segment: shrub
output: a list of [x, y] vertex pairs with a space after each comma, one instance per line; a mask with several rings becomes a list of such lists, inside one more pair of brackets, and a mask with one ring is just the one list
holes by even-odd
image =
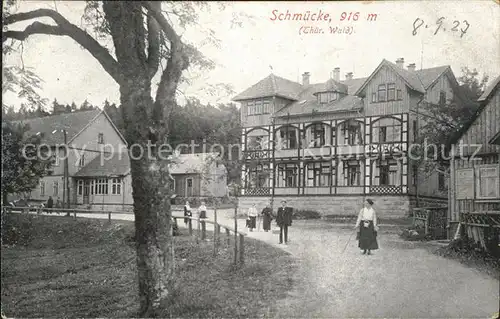
[[321, 214], [319, 212], [311, 210], [294, 210], [293, 214], [293, 218], [296, 219], [300, 220], [301, 219], [319, 219], [321, 218]]

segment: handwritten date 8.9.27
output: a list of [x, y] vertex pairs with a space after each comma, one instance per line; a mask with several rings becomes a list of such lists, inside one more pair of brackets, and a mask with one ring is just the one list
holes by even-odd
[[445, 17], [441, 17], [434, 23], [430, 23], [428, 24], [423, 20], [417, 17], [413, 23], [413, 29], [412, 34], [413, 36], [417, 35], [419, 30], [428, 29], [430, 28], [435, 36], [439, 31], [444, 32], [448, 30], [454, 32], [460, 32], [460, 38], [462, 38], [470, 27], [470, 25], [466, 19], [461, 22], [458, 20], [453, 20], [451, 28], [447, 27], [446, 22], [447, 22]]

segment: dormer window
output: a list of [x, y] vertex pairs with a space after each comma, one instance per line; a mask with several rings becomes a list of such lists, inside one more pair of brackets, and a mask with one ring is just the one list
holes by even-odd
[[337, 100], [339, 95], [337, 92], [322, 92], [317, 94], [318, 103], [322, 104], [326, 104]]

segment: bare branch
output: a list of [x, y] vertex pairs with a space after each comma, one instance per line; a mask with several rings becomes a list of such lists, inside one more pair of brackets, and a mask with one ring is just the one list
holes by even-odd
[[39, 9], [31, 11], [13, 14], [5, 18], [4, 25], [9, 25], [17, 22], [44, 17], [50, 17], [56, 22], [57, 26], [53, 26], [45, 24], [39, 22], [35, 22], [29, 26], [23, 31], [7, 31], [3, 32], [3, 42], [7, 38], [15, 38], [21, 40], [25, 40], [29, 35], [38, 34], [65, 35], [70, 37], [93, 55], [100, 63], [107, 73], [111, 75], [116, 82], [120, 84], [123, 78], [117, 61], [111, 56], [107, 49], [103, 47], [89, 34], [70, 22], [58, 12], [50, 9]]

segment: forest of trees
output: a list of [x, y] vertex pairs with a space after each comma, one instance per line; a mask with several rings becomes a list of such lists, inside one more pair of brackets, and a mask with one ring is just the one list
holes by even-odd
[[[241, 134], [240, 121], [240, 110], [233, 103], [213, 105], [201, 103], [197, 98], [190, 98], [184, 106], [177, 105], [173, 107], [170, 120], [169, 144], [174, 148], [181, 144], [191, 145], [191, 141], [197, 145], [195, 152], [210, 151], [213, 144], [218, 144], [224, 146], [223, 158], [228, 169], [229, 183], [238, 181], [240, 177], [238, 155], [237, 153], [230, 154], [227, 146], [231, 144], [239, 144]], [[79, 107], [74, 101], [70, 104], [60, 104], [55, 98], [51, 105], [50, 112], [40, 108], [36, 109], [30, 109], [23, 104], [17, 111], [12, 107], [3, 110], [3, 120], [18, 120], [55, 115], [64, 113], [84, 111], [98, 108], [103, 109], [109, 116], [119, 131], [124, 135], [125, 129], [120, 106], [105, 100], [102, 105], [94, 105], [85, 100]], [[183, 148], [181, 152], [191, 151]], [[220, 149], [213, 147], [214, 152]], [[232, 151], [237, 152], [236, 148]]]

